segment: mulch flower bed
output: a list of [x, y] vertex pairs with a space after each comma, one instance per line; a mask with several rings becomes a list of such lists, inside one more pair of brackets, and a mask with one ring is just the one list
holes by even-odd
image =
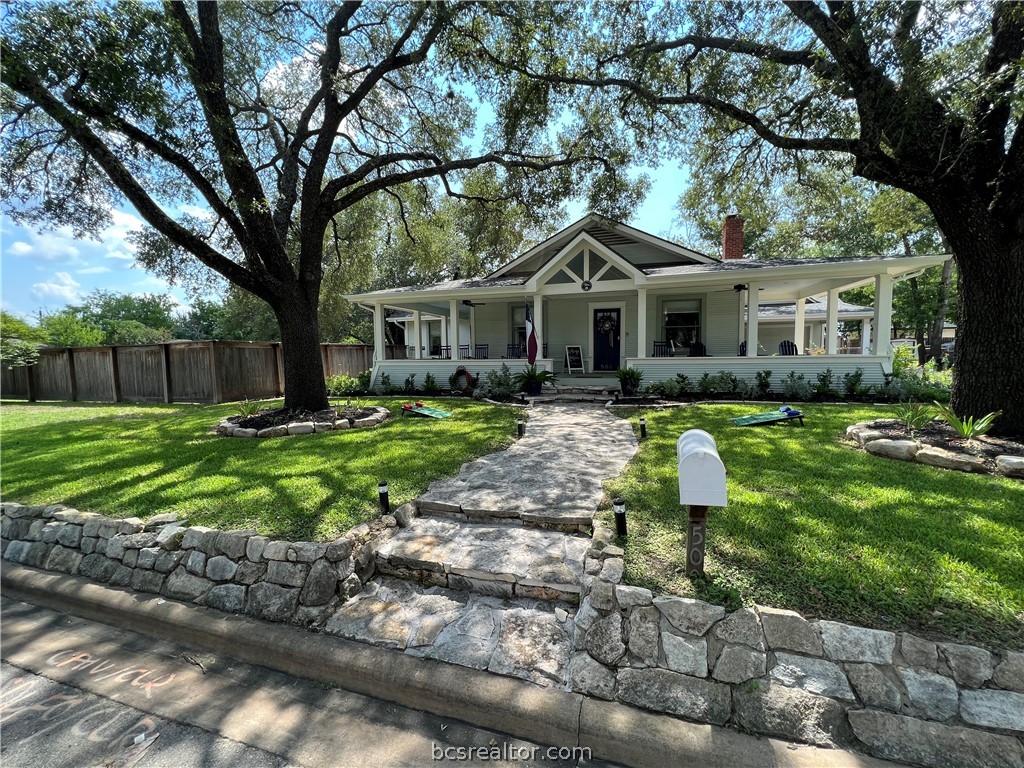
[[901, 421], [883, 419], [871, 423], [869, 427], [882, 433], [886, 439], [900, 440], [913, 439], [921, 443], [956, 452], [969, 454], [993, 460], [1000, 455], [1024, 456], [1024, 436], [999, 437], [986, 435], [969, 441], [962, 438], [945, 421], [932, 421], [909, 435]]
[[375, 411], [365, 408], [361, 408], [357, 410], [345, 410], [333, 408], [315, 412], [301, 409], [290, 409], [280, 408], [261, 411], [256, 415], [247, 417], [239, 416], [228, 417], [227, 421], [236, 426], [244, 428], [261, 430], [266, 428], [288, 424], [294, 422], [335, 422], [340, 418], [347, 419], [351, 425], [356, 420], [373, 415]]
[[222, 419], [216, 429], [218, 435], [230, 437], [262, 438], [330, 431], [373, 427], [389, 418], [391, 414], [388, 409], [378, 406], [368, 406], [356, 408], [335, 407], [315, 412], [302, 409], [287, 409], [283, 408], [264, 410], [250, 416], [236, 415]]

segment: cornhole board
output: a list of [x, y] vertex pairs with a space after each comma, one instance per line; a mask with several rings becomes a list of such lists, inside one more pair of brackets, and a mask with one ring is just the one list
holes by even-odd
[[403, 406], [402, 411], [403, 415], [408, 414], [419, 416], [441, 419], [450, 417], [452, 413], [428, 406], [415, 405], [411, 407]]
[[735, 425], [740, 426], [768, 425], [787, 421], [798, 420], [801, 426], [804, 426], [802, 413], [785, 406], [776, 411], [754, 414], [731, 419]]

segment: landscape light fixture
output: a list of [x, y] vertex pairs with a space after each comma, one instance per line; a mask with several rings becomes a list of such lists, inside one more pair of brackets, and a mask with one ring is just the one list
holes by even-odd
[[379, 501], [382, 515], [386, 515], [390, 514], [389, 493], [389, 487], [387, 481], [381, 480], [378, 485]]
[[613, 500], [614, 517], [616, 526], [616, 533], [621, 538], [626, 538], [627, 534], [625, 503], [624, 499], [618, 497]]

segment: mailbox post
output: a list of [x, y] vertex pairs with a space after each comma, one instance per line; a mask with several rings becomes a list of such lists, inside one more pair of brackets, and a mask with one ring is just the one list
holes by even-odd
[[685, 572], [687, 576], [703, 575], [706, 537], [706, 522], [708, 506], [726, 506], [725, 468], [718, 454], [716, 442], [712, 436], [703, 430], [692, 429], [683, 433], [677, 441], [678, 476], [680, 504], [689, 506], [689, 516], [687, 536], [687, 555]]

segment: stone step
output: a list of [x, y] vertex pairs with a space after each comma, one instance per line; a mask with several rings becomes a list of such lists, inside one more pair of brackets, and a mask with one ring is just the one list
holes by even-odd
[[398, 532], [378, 549], [376, 563], [378, 572], [420, 583], [504, 598], [519, 597], [549, 600], [578, 601], [583, 576], [585, 555], [591, 543], [588, 537], [514, 525], [471, 523], [432, 517], [414, 519], [412, 526]]
[[526, 680], [545, 686], [564, 686], [575, 628], [571, 614], [573, 606], [548, 601], [518, 598], [511, 600], [423, 585], [386, 576], [376, 576], [360, 594], [340, 607], [327, 622], [323, 631], [328, 634], [399, 650], [411, 655], [438, 660]]

